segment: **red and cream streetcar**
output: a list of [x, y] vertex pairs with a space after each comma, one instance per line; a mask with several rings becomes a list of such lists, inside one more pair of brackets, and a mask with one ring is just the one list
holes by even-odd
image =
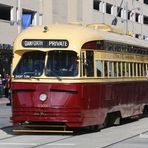
[[148, 80], [146, 76], [146, 71], [148, 67], [148, 42], [144, 41], [125, 35], [121, 31], [117, 31], [110, 26], [101, 24], [93, 24], [85, 26], [68, 24], [67, 25], [53, 24], [55, 25], [31, 27], [23, 31], [16, 39], [14, 43], [14, 55], [12, 67], [12, 115], [11, 119], [14, 125], [24, 125], [33, 126], [37, 125], [46, 126], [50, 125], [63, 126], [72, 128], [87, 127], [97, 127], [105, 123], [108, 124], [120, 123], [121, 118], [131, 117], [148, 113]]

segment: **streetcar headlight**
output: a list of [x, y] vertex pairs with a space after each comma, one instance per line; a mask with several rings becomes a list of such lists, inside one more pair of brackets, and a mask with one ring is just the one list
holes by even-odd
[[40, 93], [39, 100], [43, 101], [47, 100], [47, 94], [41, 94]]

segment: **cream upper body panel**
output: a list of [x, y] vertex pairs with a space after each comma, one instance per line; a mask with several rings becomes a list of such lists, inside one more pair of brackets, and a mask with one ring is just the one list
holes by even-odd
[[[62, 39], [68, 40], [69, 44], [67, 50], [73, 50], [77, 51], [81, 50], [82, 45], [87, 42], [89, 41], [98, 40], [106, 40], [129, 44], [138, 46], [147, 47], [148, 47], [148, 42], [134, 38], [130, 36], [119, 33], [109, 32], [112, 30], [106, 30], [105, 32], [104, 28], [102, 31], [97, 28], [88, 27], [75, 25], [65, 24], [54, 24], [52, 25], [48, 25], [48, 30], [46, 31], [44, 30], [44, 26], [39, 26], [31, 27], [25, 30], [21, 33], [19, 34], [14, 43], [14, 52], [17, 50], [24, 50], [24, 48], [22, 45], [22, 40], [25, 39]], [[49, 50], [49, 48], [29, 48], [29, 50], [40, 50], [45, 51], [45, 52]]]
[[[47, 31], [44, 31], [44, 26], [41, 26], [31, 27], [23, 31], [16, 39], [14, 43], [14, 52], [20, 50], [24, 50], [24, 48], [22, 45], [22, 40], [25, 39], [41, 39], [39, 40], [48, 39], [66, 40], [69, 42], [69, 46], [65, 49], [68, 50], [75, 50], [76, 52], [81, 49], [82, 46], [85, 42], [93, 40], [100, 40], [104, 39], [100, 36], [99, 35], [97, 31], [80, 26], [72, 25], [62, 25], [56, 24], [54, 25], [49, 25]], [[49, 48], [29, 48], [29, 50], [36, 50], [49, 51]], [[53, 47], [52, 50], [54, 49]]]

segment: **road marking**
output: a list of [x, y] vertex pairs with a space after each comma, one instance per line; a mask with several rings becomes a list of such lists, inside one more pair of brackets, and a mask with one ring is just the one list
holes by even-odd
[[0, 143], [0, 145], [30, 145], [34, 146], [38, 144], [34, 143]]
[[148, 135], [144, 134], [140, 134], [139, 137], [141, 138], [148, 139]]
[[76, 144], [68, 143], [51, 143], [46, 145], [59, 146], [74, 146]]
[[[0, 145], [25, 145], [23, 146], [29, 145], [34, 146], [39, 144], [35, 143], [0, 143]], [[76, 144], [68, 143], [51, 143], [46, 145], [55, 146], [73, 146]]]

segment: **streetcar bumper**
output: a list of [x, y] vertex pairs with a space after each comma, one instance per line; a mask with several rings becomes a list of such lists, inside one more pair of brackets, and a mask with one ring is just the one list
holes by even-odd
[[13, 116], [12, 114], [11, 120], [12, 120], [14, 125], [19, 125], [24, 123], [25, 122], [34, 122], [57, 123], [62, 123], [69, 127], [79, 127], [84, 126], [84, 122], [83, 122], [84, 117], [81, 111], [80, 111], [76, 109], [59, 109], [55, 108], [57, 109], [52, 109], [44, 111], [45, 110], [38, 109], [40, 110], [34, 109], [29, 109], [25, 111], [20, 109], [21, 110], [17, 110], [13, 111]]

